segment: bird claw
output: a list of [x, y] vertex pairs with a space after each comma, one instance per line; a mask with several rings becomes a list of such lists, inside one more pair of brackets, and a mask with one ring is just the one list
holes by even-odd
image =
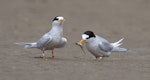
[[41, 57], [44, 59], [42, 60], [47, 60], [49, 58], [45, 56]]
[[102, 57], [97, 57], [96, 60], [102, 60], [104, 58]]

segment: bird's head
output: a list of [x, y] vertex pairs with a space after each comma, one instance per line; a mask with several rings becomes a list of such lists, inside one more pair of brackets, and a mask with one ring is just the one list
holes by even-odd
[[52, 21], [54, 22], [52, 23], [61, 23], [65, 22], [65, 21], [64, 17], [60, 16], [56, 16]]
[[87, 39], [88, 40], [92, 38], [95, 38], [96, 37], [94, 33], [95, 32], [89, 31], [85, 31], [82, 35], [82, 38], [79, 43], [78, 41], [78, 44], [81, 45], [85, 43]]
[[52, 21], [53, 21], [52, 24], [52, 26], [63, 26], [63, 24], [65, 21], [64, 17], [60, 16], [56, 16]]

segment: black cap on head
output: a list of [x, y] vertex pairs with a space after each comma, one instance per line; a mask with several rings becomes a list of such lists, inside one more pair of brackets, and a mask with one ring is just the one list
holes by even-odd
[[52, 21], [56, 21], [54, 20], [58, 21], [59, 20], [57, 15]]
[[89, 31], [85, 31], [83, 34], [89, 35], [89, 38], [94, 37], [96, 37], [94, 33], [95, 32]]

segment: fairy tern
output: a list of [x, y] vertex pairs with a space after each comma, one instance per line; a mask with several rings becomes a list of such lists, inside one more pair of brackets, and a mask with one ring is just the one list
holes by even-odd
[[64, 21], [65, 21], [64, 17], [60, 16], [56, 16], [52, 21], [52, 27], [50, 31], [46, 33], [36, 42], [27, 43], [25, 42], [16, 43], [16, 44], [21, 45], [23, 45], [25, 49], [26, 48], [36, 48], [41, 50], [42, 52], [42, 57], [43, 59], [47, 59], [47, 57], [45, 55], [45, 51], [48, 50], [52, 50], [52, 59], [54, 59], [54, 48], [59, 48], [64, 47], [67, 42], [67, 39], [63, 37], [63, 29]]
[[123, 44], [121, 43], [120, 42], [125, 38], [123, 38], [116, 42], [112, 43], [111, 43], [107, 40], [100, 36], [94, 34], [94, 32], [90, 31], [85, 31], [82, 35], [82, 39], [79, 41], [81, 42], [75, 43], [81, 47], [81, 45], [82, 47], [85, 42], [85, 45], [88, 51], [95, 56], [96, 59], [102, 59], [102, 57], [106, 57], [110, 56], [112, 52], [127, 51], [127, 49], [125, 48], [118, 47]]

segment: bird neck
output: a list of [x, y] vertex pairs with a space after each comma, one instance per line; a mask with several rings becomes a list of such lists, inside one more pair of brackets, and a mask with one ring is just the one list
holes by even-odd
[[87, 40], [87, 42], [90, 42], [88, 43], [93, 44], [93, 41], [94, 43], [96, 39], [94, 38], [96, 37], [93, 37]]
[[62, 36], [63, 34], [63, 25], [61, 24], [57, 25], [53, 25], [52, 23], [52, 27], [50, 31], [49, 30], [50, 34], [57, 36], [59, 35]]

